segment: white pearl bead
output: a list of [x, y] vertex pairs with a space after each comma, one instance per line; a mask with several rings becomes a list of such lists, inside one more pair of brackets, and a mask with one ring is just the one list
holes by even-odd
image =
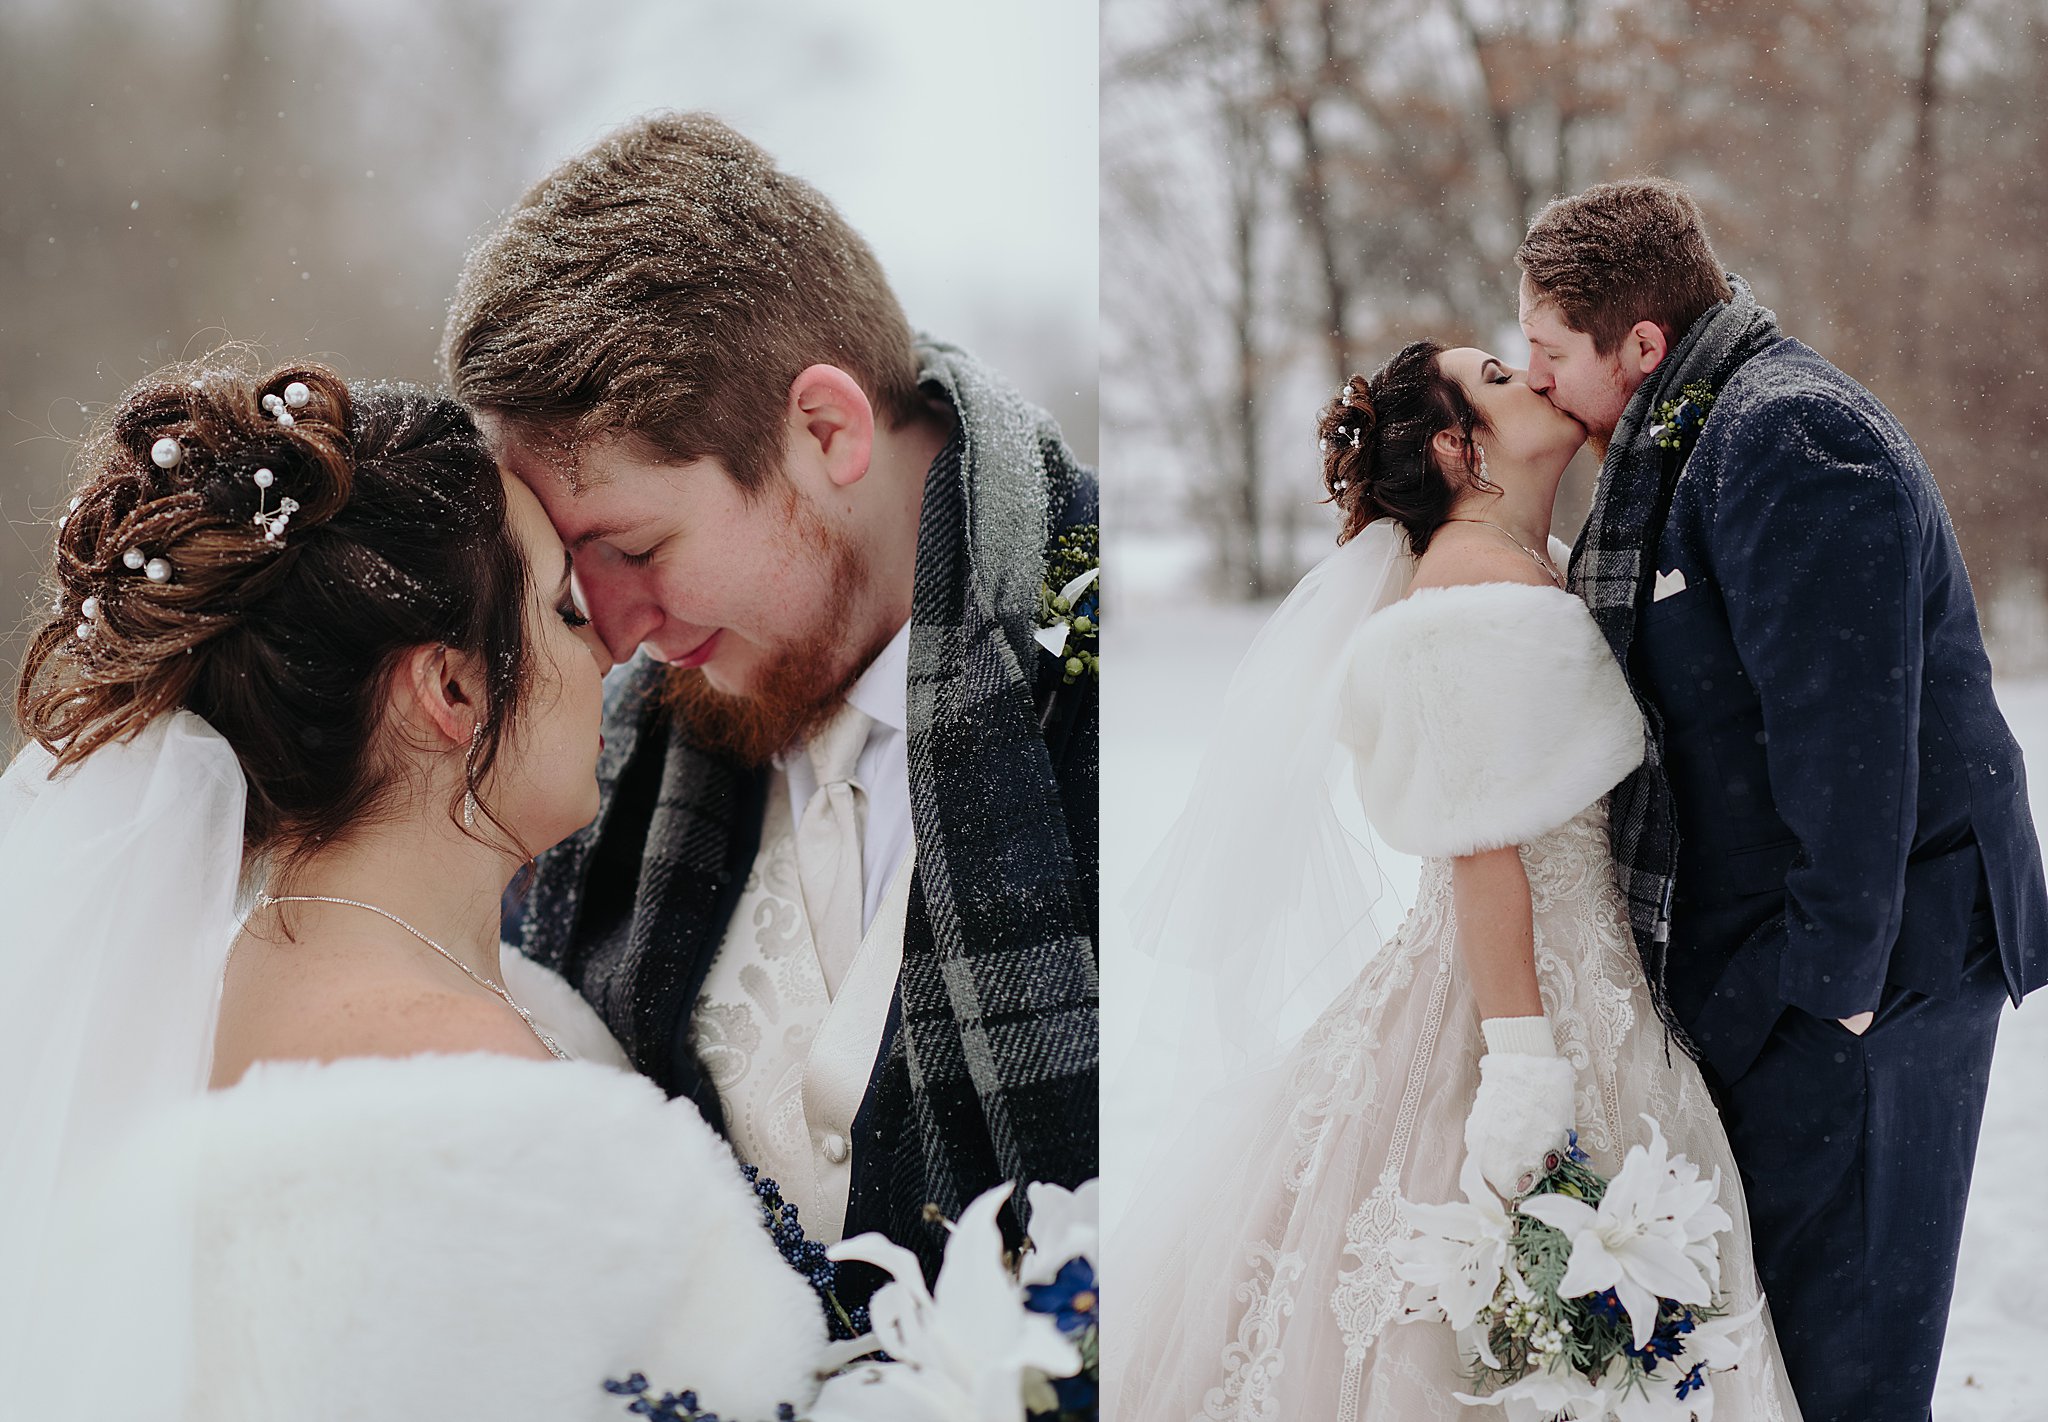
[[279, 409], [276, 414], [277, 423], [283, 427], [291, 427], [296, 423], [293, 417], [287, 410]]
[[279, 396], [273, 393], [267, 393], [261, 397], [260, 404], [266, 412], [274, 414], [281, 408], [283, 403]]
[[163, 558], [155, 558], [149, 560], [146, 566], [146, 575], [150, 581], [161, 584], [169, 581], [172, 575], [172, 566], [169, 561]]
[[164, 437], [155, 442], [151, 451], [152, 462], [158, 467], [167, 470], [177, 467], [181, 463], [183, 455], [182, 447], [176, 439], [169, 437]]
[[60, 517], [57, 521], [57, 526], [60, 531], [64, 530], [68, 524], [69, 514]]
[[274, 472], [267, 468], [259, 468], [253, 475], [254, 482], [261, 489], [267, 489], [271, 487], [274, 481]]
[[138, 548], [131, 548], [123, 554], [123, 563], [129, 570], [138, 570], [142, 569], [146, 560], [143, 551]]
[[89, 639], [93, 634], [93, 628], [91, 624], [82, 622], [76, 626], [76, 636], [81, 640]]
[[96, 619], [99, 615], [101, 608], [100, 600], [95, 596], [88, 596], [81, 605], [81, 612], [88, 621]]
[[302, 408], [310, 402], [310, 389], [302, 382], [294, 381], [286, 386], [283, 393], [285, 403], [294, 409]]
[[70, 511], [74, 512], [82, 505], [82, 496], [75, 496], [70, 499], [68, 507]]

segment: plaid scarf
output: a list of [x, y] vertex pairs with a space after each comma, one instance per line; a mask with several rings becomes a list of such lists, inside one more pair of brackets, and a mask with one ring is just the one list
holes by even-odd
[[[1774, 313], [1758, 304], [1742, 278], [1729, 274], [1734, 297], [1703, 314], [1634, 395], [1623, 412], [1607, 452], [1589, 515], [1572, 553], [1567, 586], [1587, 604], [1626, 675], [1635, 632], [1653, 591], [1653, 557], [1678, 479], [1702, 426], [1694, 425], [1678, 449], [1661, 447], [1652, 431], [1658, 410], [1690, 383], [1702, 381], [1718, 392], [1742, 365], [1780, 337]], [[1636, 695], [1648, 729], [1643, 764], [1610, 793], [1610, 845], [1633, 933], [1660, 1016], [1686, 1051], [1697, 1054], [1667, 1004], [1665, 962], [1678, 843], [1674, 800], [1665, 768], [1661, 712], [1637, 690]]]
[[[979, 1192], [1001, 1181], [1077, 1184], [1098, 1172], [1097, 707], [1092, 678], [1065, 687], [1059, 665], [1033, 639], [1050, 541], [1068, 528], [1097, 521], [1097, 485], [1049, 420], [961, 350], [920, 343], [923, 385], [955, 410], [959, 429], [927, 474], [915, 566], [907, 687], [909, 781], [916, 856], [898, 987], [874, 1080], [854, 1128], [854, 1174], [845, 1232], [877, 1229], [912, 1249], [935, 1274], [947, 1234], [925, 1212], [929, 1203], [952, 1218]], [[658, 706], [665, 668], [641, 661], [620, 672], [608, 691], [599, 819], [543, 858], [527, 900], [522, 949], [565, 975], [604, 1017], [638, 1068], [723, 1130], [722, 1107], [691, 1039], [692, 1011], [758, 848], [769, 776], [694, 747]], [[1025, 1223], [1021, 1189], [1012, 1231]]]

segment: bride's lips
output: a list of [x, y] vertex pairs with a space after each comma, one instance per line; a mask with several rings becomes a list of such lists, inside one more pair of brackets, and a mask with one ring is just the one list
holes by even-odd
[[722, 629], [717, 629], [695, 648], [682, 656], [670, 659], [668, 664], [675, 668], [689, 669], [701, 666], [710, 659], [715, 652], [722, 636]]

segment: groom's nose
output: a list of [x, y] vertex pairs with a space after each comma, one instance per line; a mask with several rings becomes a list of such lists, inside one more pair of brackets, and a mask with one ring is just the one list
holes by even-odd
[[649, 634], [655, 631], [663, 619], [658, 603], [641, 585], [646, 575], [616, 559], [596, 557], [578, 560], [577, 574], [593, 627], [616, 665], [629, 659]]
[[1532, 352], [1526, 373], [1526, 377], [1529, 388], [1539, 394], [1547, 394], [1555, 385], [1553, 373], [1548, 369], [1548, 362], [1538, 353]]

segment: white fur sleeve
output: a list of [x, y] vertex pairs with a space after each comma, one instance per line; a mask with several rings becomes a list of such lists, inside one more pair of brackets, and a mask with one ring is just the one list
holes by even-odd
[[1353, 639], [1340, 734], [1355, 756], [1356, 784], [1369, 820], [1390, 847], [1424, 857], [1458, 856], [1516, 844], [1563, 824], [1603, 795], [1642, 762], [1645, 730], [1627, 682], [1591, 615], [1578, 599], [1558, 589], [1495, 583], [1424, 589], [1370, 617]]
[[476, 1055], [257, 1064], [236, 1087], [209, 1094], [153, 1132], [98, 1210], [119, 1209], [121, 1190], [174, 1191], [197, 1207], [195, 1416], [210, 1421], [493, 1418], [505, 1422], [572, 1422], [625, 1416], [603, 1383], [640, 1369], [657, 1391], [694, 1389], [723, 1416], [773, 1417], [778, 1402], [808, 1405], [825, 1332], [817, 1298], [779, 1256], [729, 1150], [686, 1101], [668, 1101], [650, 1081], [597, 1065]]

